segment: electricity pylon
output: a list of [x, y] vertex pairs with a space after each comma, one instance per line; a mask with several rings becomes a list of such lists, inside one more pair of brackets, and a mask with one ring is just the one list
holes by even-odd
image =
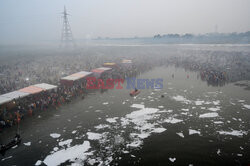
[[61, 42], [60, 47], [66, 48], [69, 47], [76, 47], [76, 46], [73, 36], [67, 16], [69, 15], [66, 10], [66, 8], [64, 5], [64, 10], [62, 14], [63, 14], [63, 24], [62, 31]]

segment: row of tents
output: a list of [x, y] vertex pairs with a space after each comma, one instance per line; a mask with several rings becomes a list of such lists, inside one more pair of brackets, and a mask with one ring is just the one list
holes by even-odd
[[100, 67], [102, 68], [98, 68], [91, 70], [91, 72], [84, 71], [78, 72], [62, 78], [61, 77], [60, 82], [62, 85], [71, 86], [76, 82], [83, 80], [84, 80], [84, 78], [92, 76], [98, 78], [102, 76], [104, 74], [108, 73], [112, 71], [112, 68], [104, 67]]
[[[26, 87], [18, 90], [1, 95], [0, 96], [0, 105], [2, 105], [6, 103], [8, 103], [14, 100], [19, 99], [32, 95], [47, 91], [49, 91], [53, 89], [57, 89], [57, 87], [58, 86], [45, 83], [40, 83], [42, 84], [37, 84]], [[83, 80], [87, 77], [93, 76], [94, 77], [98, 78], [105, 74], [110, 73], [112, 70], [117, 68], [119, 66], [115, 64], [117, 63], [104, 63], [102, 67], [94, 69], [89, 72], [87, 71], [83, 71], [72, 74], [65, 77], [62, 77], [60, 80], [61, 85], [67, 86], [71, 86], [75, 84], [75, 83]], [[125, 65], [128, 64], [132, 63], [132, 61], [130, 60], [123, 60], [121, 63]]]

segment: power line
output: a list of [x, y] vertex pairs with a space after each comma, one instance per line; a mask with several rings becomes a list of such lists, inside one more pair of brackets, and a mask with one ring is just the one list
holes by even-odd
[[68, 19], [67, 15], [68, 16], [69, 15], [66, 10], [66, 8], [64, 5], [64, 10], [62, 14], [63, 16], [63, 24], [62, 31], [61, 42], [60, 47], [66, 48], [69, 47], [76, 47], [76, 46], [73, 36], [70, 25]]

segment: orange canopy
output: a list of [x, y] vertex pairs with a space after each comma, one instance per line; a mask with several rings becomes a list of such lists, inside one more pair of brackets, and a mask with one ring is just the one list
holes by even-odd
[[112, 68], [104, 67], [99, 67], [101, 68], [92, 69], [91, 72], [96, 73], [102, 73], [106, 71], [112, 70]]
[[24, 88], [17, 91], [28, 93], [33, 94], [39, 93], [43, 91], [43, 89], [35, 86], [31, 86]]
[[85, 75], [78, 73], [76, 73], [69, 76], [78, 77], [83, 77]]
[[94, 70], [90, 70], [95, 73], [100, 73], [104, 72], [104, 70], [98, 69], [92, 69]]

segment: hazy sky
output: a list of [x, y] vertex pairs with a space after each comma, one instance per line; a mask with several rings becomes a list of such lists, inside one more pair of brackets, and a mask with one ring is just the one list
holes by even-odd
[[216, 24], [218, 27], [218, 32], [242, 32], [250, 30], [250, 0], [0, 0], [0, 43], [11, 43], [40, 42], [54, 40], [60, 40], [62, 25], [62, 19], [60, 13], [65, 5], [70, 14], [69, 19], [74, 37], [78, 39], [89, 37], [95, 38], [99, 36], [104, 37], [117, 37], [152, 36], [156, 34], [179, 33], [193, 33], [197, 34], [202, 33], [214, 32]]

